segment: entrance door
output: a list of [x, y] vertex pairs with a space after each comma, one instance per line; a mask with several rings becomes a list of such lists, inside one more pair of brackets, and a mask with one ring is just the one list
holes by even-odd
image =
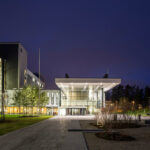
[[67, 115], [85, 115], [86, 113], [85, 114], [86, 110], [85, 108], [67, 108]]

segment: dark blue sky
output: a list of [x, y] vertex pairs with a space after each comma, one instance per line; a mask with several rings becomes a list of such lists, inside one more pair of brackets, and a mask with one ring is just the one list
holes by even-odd
[[66, 72], [72, 77], [102, 77], [105, 72], [109, 69], [110, 77], [115, 78], [122, 78], [124, 83], [128, 83], [137, 84], [141, 86], [150, 85], [150, 0], [103, 0], [55, 0], [0, 0], [0, 41], [20, 41], [28, 51], [28, 65], [30, 70], [37, 73], [38, 67], [38, 48], [41, 47], [41, 72], [46, 80], [49, 88], [54, 88], [54, 77], [63, 77]]

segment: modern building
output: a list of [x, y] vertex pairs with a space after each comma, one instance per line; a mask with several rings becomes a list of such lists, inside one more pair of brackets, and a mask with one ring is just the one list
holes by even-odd
[[42, 81], [33, 74], [27, 67], [27, 52], [25, 48], [23, 47], [21, 43], [17, 42], [10, 43], [6, 42], [7, 43], [0, 43], [0, 59], [4, 61], [4, 71], [5, 89], [8, 90], [23, 88], [23, 87], [28, 84], [40, 86], [42, 87], [40, 88], [44, 87], [44, 82]]
[[0, 57], [4, 62], [5, 60], [5, 67], [4, 65], [5, 75], [5, 89], [21, 88], [25, 85], [24, 84], [25, 79], [24, 72], [27, 68], [27, 53], [23, 46], [21, 44], [17, 43], [0, 43]]
[[105, 107], [105, 92], [106, 92], [119, 84], [120, 84], [121, 80], [119, 79], [99, 78], [56, 78], [55, 80], [56, 84], [60, 89], [61, 91], [60, 96], [60, 100], [58, 113], [61, 115], [79, 115], [92, 114], [96, 113], [99, 109]]
[[58, 110], [60, 105], [61, 99], [61, 91], [59, 90], [42, 90], [47, 93], [47, 95], [49, 98], [48, 104], [46, 106], [47, 110], [47, 114], [50, 115], [58, 115]]
[[[97, 112], [101, 108], [105, 107], [105, 93], [109, 90], [121, 83], [121, 79], [99, 78], [55, 78], [55, 82], [59, 90], [44, 90], [45, 83], [34, 74], [27, 68], [27, 52], [25, 48], [20, 43], [16, 42], [17, 43], [0, 43], [0, 106], [2, 103], [2, 94], [5, 90], [5, 95], [3, 94], [5, 98], [5, 105], [7, 109], [5, 111], [8, 113], [18, 113], [18, 108], [13, 105], [13, 97], [16, 90], [21, 89], [27, 85], [31, 85], [35, 86], [40, 87], [42, 91], [46, 92], [49, 99], [48, 103], [42, 109], [44, 114], [53, 115], [80, 115], [93, 114]], [[21, 108], [23, 112], [24, 108]], [[35, 110], [38, 108], [34, 108]]]
[[21, 43], [17, 42], [9, 42], [11, 43], [5, 42], [7, 43], [0, 43], [0, 107], [2, 103], [2, 94], [5, 98], [5, 105], [10, 106], [11, 106], [12, 102], [12, 98], [15, 90], [21, 89], [27, 85], [31, 85], [41, 87], [39, 88], [44, 88], [45, 84], [45, 83], [34, 74], [27, 68], [27, 52], [25, 48], [23, 47]]

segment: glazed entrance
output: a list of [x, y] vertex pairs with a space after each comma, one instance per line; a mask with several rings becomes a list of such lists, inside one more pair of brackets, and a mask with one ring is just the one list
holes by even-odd
[[86, 108], [67, 108], [66, 111], [66, 115], [85, 115], [86, 113]]

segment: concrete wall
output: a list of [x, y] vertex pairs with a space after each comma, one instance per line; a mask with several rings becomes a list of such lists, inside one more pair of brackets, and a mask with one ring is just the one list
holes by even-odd
[[6, 89], [8, 89], [17, 88], [18, 86], [18, 44], [0, 44], [0, 57], [6, 60]]
[[25, 75], [25, 70], [27, 70], [27, 52], [24, 47], [20, 44], [19, 43], [18, 52], [18, 76], [19, 76], [18, 80], [19, 84], [18, 83], [19, 88], [23, 88], [24, 86], [24, 81], [26, 80]]
[[27, 69], [27, 53], [24, 47], [19, 43], [0, 43], [0, 57], [6, 60], [6, 89], [20, 88], [24, 86], [24, 78], [25, 80], [24, 74], [24, 70]]

